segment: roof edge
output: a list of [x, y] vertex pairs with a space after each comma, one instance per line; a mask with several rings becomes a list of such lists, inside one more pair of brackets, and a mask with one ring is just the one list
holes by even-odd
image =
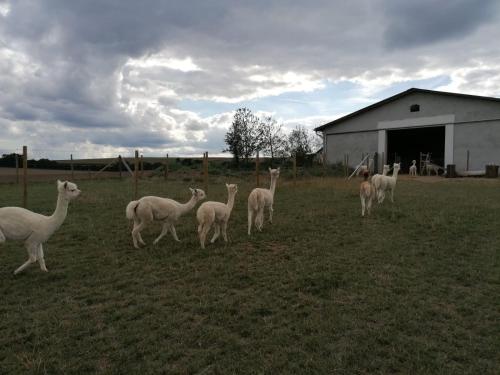
[[477, 99], [497, 101], [500, 102], [500, 98], [483, 96], [440, 91], [424, 89], [416, 88], [411, 88], [365, 107], [332, 121], [318, 127], [314, 128], [314, 131], [322, 131], [326, 128], [351, 118], [395, 100], [412, 93], [430, 93], [434, 94], [451, 96], [468, 98]]

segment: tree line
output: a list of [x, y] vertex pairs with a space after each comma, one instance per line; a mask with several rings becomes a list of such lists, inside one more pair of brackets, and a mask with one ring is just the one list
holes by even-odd
[[283, 158], [291, 156], [295, 156], [300, 164], [312, 153], [314, 147], [319, 144], [319, 139], [304, 127], [299, 125], [287, 135], [284, 131], [282, 123], [281, 125], [271, 116], [257, 117], [249, 108], [239, 108], [234, 115], [231, 126], [225, 136], [224, 140], [228, 147], [223, 151], [232, 153], [235, 164], [239, 165], [242, 160], [246, 163], [259, 152], [266, 156], [270, 157], [272, 162], [277, 158]]

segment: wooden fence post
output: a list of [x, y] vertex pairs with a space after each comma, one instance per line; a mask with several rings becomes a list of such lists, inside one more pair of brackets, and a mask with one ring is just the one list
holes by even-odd
[[168, 178], [169, 158], [168, 153], [167, 152], [166, 157], [164, 168], [164, 178], [166, 182]]
[[27, 171], [28, 167], [27, 160], [27, 146], [23, 146], [23, 207], [27, 209]]
[[121, 155], [119, 155], [118, 158], [118, 164], [119, 174], [119, 178], [122, 179], [122, 165], [123, 163]]
[[71, 176], [71, 180], [74, 181], [74, 169], [73, 160], [73, 156], [71, 153], [70, 157], [71, 163], [70, 162]]
[[469, 166], [470, 154], [469, 150], [467, 150], [467, 156], [466, 167], [466, 171], [470, 170], [469, 169]]
[[260, 162], [259, 151], [257, 151], [256, 158], [256, 187], [259, 187], [260, 185]]
[[204, 160], [203, 164], [204, 172], [204, 183], [205, 193], [208, 194], [208, 152], [205, 152], [203, 161]]
[[16, 151], [15, 156], [15, 160], [16, 176], [16, 184], [19, 184], [19, 160], [18, 158], [19, 156]]
[[138, 183], [139, 163], [139, 154], [138, 150], [135, 150], [134, 167], [134, 199], [137, 200], [138, 196]]
[[296, 186], [297, 174], [297, 167], [296, 158], [296, 154], [294, 154], [293, 159], [293, 170], [294, 182], [294, 186]]

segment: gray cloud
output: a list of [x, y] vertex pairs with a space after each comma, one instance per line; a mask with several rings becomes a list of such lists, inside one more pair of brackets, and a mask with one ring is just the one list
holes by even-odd
[[391, 0], [386, 5], [388, 25], [384, 33], [384, 41], [386, 46], [390, 48], [408, 48], [449, 39], [459, 38], [472, 32], [486, 22], [491, 21], [496, 5], [494, 0], [477, 1], [473, 0], [453, 0], [440, 2], [431, 0], [411, 1], [410, 2]]

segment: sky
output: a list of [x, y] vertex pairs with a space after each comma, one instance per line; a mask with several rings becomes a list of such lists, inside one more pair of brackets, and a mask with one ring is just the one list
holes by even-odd
[[168, 0], [0, 0], [0, 154], [20, 152], [23, 145], [28, 145], [30, 158], [68, 159], [71, 153], [75, 159], [132, 155], [135, 149], [146, 156], [198, 156], [207, 151], [212, 155], [220, 155], [225, 147], [224, 137], [238, 108], [246, 107], [259, 116], [273, 116], [287, 132], [299, 125], [311, 129], [412, 87], [487, 96], [500, 97], [500, 2], [492, 0], [430, 0], [408, 1], [393, 0], [309, 1], [285, 0]]

